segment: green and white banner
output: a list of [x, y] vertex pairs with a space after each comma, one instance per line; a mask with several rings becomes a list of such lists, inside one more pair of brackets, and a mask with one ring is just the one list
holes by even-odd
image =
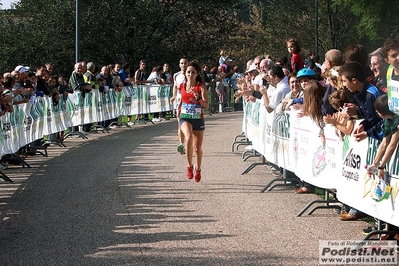
[[[245, 104], [242, 130], [252, 143], [253, 148], [265, 156], [266, 160], [295, 173], [301, 180], [324, 189], [336, 189], [338, 199], [344, 203], [383, 221], [399, 226], [399, 158], [396, 151], [390, 162], [386, 185], [382, 186], [382, 196], [377, 200], [376, 194], [380, 185], [377, 178], [368, 175], [364, 166], [372, 164], [375, 157], [378, 146], [375, 140], [370, 138], [357, 143], [352, 136], [339, 137], [336, 133], [334, 127], [327, 125], [324, 129], [325, 141], [319, 136], [320, 128], [308, 117], [299, 118], [297, 112], [293, 110], [282, 114], [268, 113], [260, 101], [254, 103], [250, 102]], [[357, 121], [356, 127], [361, 121]]]
[[171, 86], [148, 86], [124, 87], [121, 93], [111, 90], [106, 93], [101, 93], [97, 90], [93, 90], [83, 98], [80, 92], [69, 94], [68, 99], [65, 100], [61, 97], [57, 105], [54, 105], [51, 98], [47, 97], [36, 97], [34, 103], [28, 103], [14, 106], [14, 111], [6, 114], [0, 117], [0, 155], [10, 154], [16, 152], [20, 148], [30, 143], [47, 135], [65, 130], [69, 127], [85, 124], [99, 122], [116, 118], [122, 115], [132, 115], [170, 111], [172, 110], [172, 106], [169, 102], [169, 98], [171, 91]]

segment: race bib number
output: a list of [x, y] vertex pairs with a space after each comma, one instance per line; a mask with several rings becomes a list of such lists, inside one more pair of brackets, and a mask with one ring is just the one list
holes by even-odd
[[182, 118], [189, 119], [201, 119], [201, 105], [199, 104], [189, 104], [183, 103], [181, 107], [181, 113], [180, 117]]
[[397, 114], [399, 114], [399, 82], [397, 81], [392, 81], [391, 80], [390, 85], [388, 88], [388, 104], [391, 111]]

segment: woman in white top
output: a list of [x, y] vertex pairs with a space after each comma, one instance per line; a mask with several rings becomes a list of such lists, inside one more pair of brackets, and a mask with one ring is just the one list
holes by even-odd
[[161, 74], [163, 70], [162, 66], [154, 66], [150, 75], [147, 79], [147, 81], [149, 81], [153, 83], [154, 84], [161, 84], [162, 82], [160, 75]]

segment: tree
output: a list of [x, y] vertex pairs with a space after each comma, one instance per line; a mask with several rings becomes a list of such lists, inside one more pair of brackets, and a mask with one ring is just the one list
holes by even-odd
[[344, 6], [350, 10], [354, 16], [360, 18], [360, 22], [355, 26], [360, 37], [366, 37], [375, 42], [384, 42], [388, 38], [397, 38], [399, 31], [399, 19], [398, 15], [399, 11], [399, 6], [397, 1], [393, 0], [375, 0], [371, 2], [366, 0], [339, 0], [334, 4]]
[[[168, 61], [172, 64], [178, 61], [178, 57], [185, 55], [192, 59], [196, 59], [201, 62], [216, 60], [219, 49], [226, 44], [226, 37], [238, 24], [236, 17], [237, 12], [242, 9], [242, 1], [226, 0], [215, 1], [211, 0], [197, 1], [191, 0], [159, 1], [149, 0], [131, 1], [111, 0], [81, 1], [81, 39], [80, 43], [82, 60], [93, 61], [98, 65], [118, 62], [122, 63], [128, 62], [134, 65], [141, 59], [147, 59], [150, 66]], [[73, 67], [75, 48], [75, 1], [49, 0], [21, 0], [16, 6], [16, 10], [12, 13], [4, 15], [5, 23], [0, 26], [2, 39], [8, 40], [0, 46], [0, 56], [7, 59], [0, 63], [0, 69], [4, 71], [23, 62], [32, 66], [51, 61], [55, 66], [58, 73], [69, 75]]]

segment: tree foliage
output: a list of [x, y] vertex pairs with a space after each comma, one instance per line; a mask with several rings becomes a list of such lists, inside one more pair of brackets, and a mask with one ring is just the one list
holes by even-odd
[[335, 4], [350, 9], [353, 15], [360, 18], [360, 22], [355, 26], [360, 37], [368, 37], [371, 41], [384, 42], [388, 38], [397, 38], [399, 33], [399, 8], [398, 1], [394, 0], [375, 0], [371, 2], [367, 0], [338, 0]]
[[[304, 55], [309, 51], [316, 49], [316, 10], [318, 21], [318, 54], [323, 55], [328, 49], [335, 48], [342, 50], [348, 45], [354, 43], [362, 43], [371, 50], [381, 45], [386, 38], [397, 36], [399, 28], [398, 6], [394, 0], [376, 0], [371, 3], [365, 0], [316, 0], [312, 1], [244, 0], [138, 0], [134, 1], [122, 0], [80, 0], [80, 60], [95, 62], [98, 66], [111, 63], [131, 63], [134, 69], [140, 59], [147, 59], [149, 66], [159, 65], [168, 61], [176, 71], [178, 59], [183, 56], [216, 66], [220, 49], [226, 49], [235, 59], [234, 63], [243, 66], [247, 60], [258, 55], [270, 55], [274, 60], [287, 55], [286, 40], [297, 37], [301, 45]], [[0, 72], [5, 72], [20, 64], [35, 66], [48, 62], [54, 63], [56, 72], [66, 76], [70, 74], [75, 60], [75, 34], [76, 0], [20, 0], [13, 11], [0, 12], [0, 39]]]
[[[239, 22], [236, 18], [236, 14], [243, 9], [240, 1], [228, 0], [215, 1], [211, 0], [198, 1], [190, 0], [143, 0], [137, 1], [115, 0], [80, 1], [80, 59], [88, 61], [92, 61], [99, 65], [113, 63], [130, 63], [135, 66], [142, 59], [147, 59], [150, 65], [161, 64], [168, 61], [173, 65], [183, 56], [203, 62], [216, 62], [219, 50], [225, 43], [225, 36], [237, 27]], [[0, 56], [3, 60], [0, 64], [0, 71], [9, 71], [11, 66], [25, 64], [33, 66], [50, 61], [55, 65], [58, 72], [69, 74], [75, 60], [75, 18], [76, 14], [75, 1], [67, 0], [21, 0], [14, 11], [2, 14], [1, 37], [5, 41], [0, 46]]]

